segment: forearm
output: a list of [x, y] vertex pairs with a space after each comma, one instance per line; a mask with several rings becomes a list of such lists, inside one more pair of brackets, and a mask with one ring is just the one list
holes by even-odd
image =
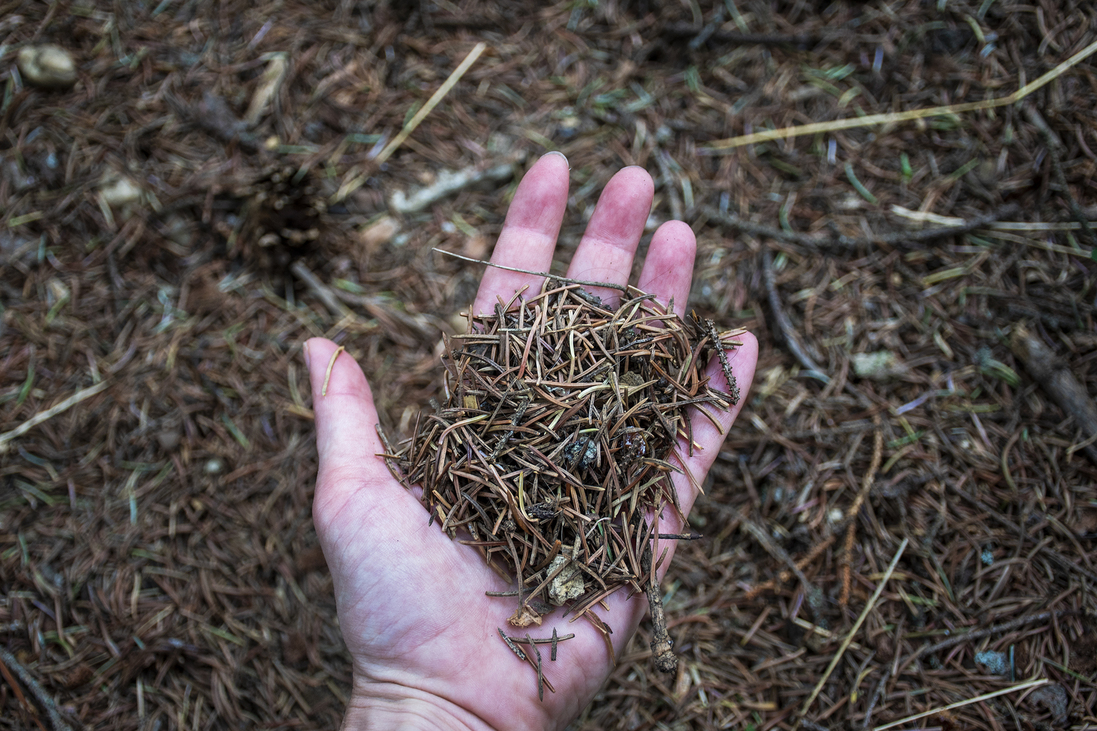
[[348, 704], [341, 729], [345, 731], [357, 731], [361, 729], [400, 729], [460, 731], [493, 731], [492, 727], [474, 714], [455, 704], [433, 695], [416, 689], [386, 684], [356, 682], [354, 691]]

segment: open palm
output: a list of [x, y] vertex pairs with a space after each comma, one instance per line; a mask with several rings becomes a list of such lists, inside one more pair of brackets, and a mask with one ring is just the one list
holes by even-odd
[[[389, 472], [379, 455], [383, 450], [374, 428], [378, 421], [370, 388], [358, 364], [344, 354], [335, 359], [325, 395], [320, 394], [336, 345], [315, 338], [306, 344], [316, 417], [319, 464], [313, 515], [334, 582], [341, 630], [353, 660], [354, 686], [344, 728], [562, 728], [583, 709], [610, 673], [613, 663], [600, 633], [584, 620], [572, 622], [557, 609], [530, 633], [535, 637], [574, 633], [576, 637], [560, 645], [557, 663], [550, 663], [543, 645], [545, 676], [557, 690], [538, 702], [535, 672], [513, 654], [496, 634], [516, 605], [515, 600], [486, 597], [485, 592], [511, 589], [485, 565], [475, 549], [453, 542], [435, 525], [428, 526], [426, 509]], [[640, 168], [626, 168], [613, 177], [604, 191], [567, 272], [570, 278], [626, 284], [653, 198], [652, 179]], [[548, 272], [567, 202], [568, 166], [563, 156], [550, 153], [536, 163], [520, 183], [492, 258], [494, 264]], [[689, 226], [677, 221], [663, 224], [654, 235], [637, 286], [682, 312], [688, 299], [696, 244]], [[648, 606], [643, 595], [628, 599], [624, 590], [608, 598], [609, 612], [595, 608], [612, 630], [614, 654], [622, 652]], [[542, 282], [535, 276], [492, 268], [486, 271], [473, 309], [490, 314], [499, 296], [505, 301], [524, 286], [536, 294]], [[694, 419], [693, 438], [701, 448], [683, 462], [700, 483], [719, 450], [723, 435], [704, 418]], [[728, 357], [744, 394], [754, 374], [757, 342], [746, 333]], [[691, 508], [697, 493], [683, 474], [674, 476], [684, 514]], [[726, 388], [718, 363], [707, 369], [715, 388]], [[725, 428], [730, 427], [740, 407], [718, 415]], [[616, 289], [598, 289], [593, 292], [611, 303], [616, 301]], [[677, 530], [669, 511], [661, 520], [661, 530]]]

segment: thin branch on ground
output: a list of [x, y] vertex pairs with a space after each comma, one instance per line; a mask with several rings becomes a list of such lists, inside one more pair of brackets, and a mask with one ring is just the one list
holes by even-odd
[[807, 352], [795, 334], [795, 329], [791, 321], [785, 312], [776, 285], [772, 254], [768, 248], [764, 248], [762, 252], [763, 270], [763, 279], [767, 294], [767, 298], [773, 316], [776, 329], [792, 354], [805, 370], [805, 375], [817, 379], [826, 385], [831, 380], [814, 361]]
[[35, 698], [40, 706], [44, 709], [54, 731], [71, 731], [71, 727], [64, 721], [58, 709], [56, 702], [37, 681], [18, 661], [12, 654], [0, 646], [0, 661], [14, 673]]
[[1092, 440], [1097, 437], [1097, 405], [1086, 389], [1055, 353], [1046, 346], [1021, 323], [1015, 325], [1009, 341], [1010, 347], [1032, 375], [1034, 379], [1077, 424], [1081, 430], [1083, 441], [1091, 442], [1082, 447], [1088, 457], [1097, 465], [1097, 449], [1092, 444]]
[[762, 224], [751, 222], [729, 212], [724, 212], [712, 206], [705, 207], [704, 212], [710, 219], [730, 228], [760, 237], [796, 244], [820, 251], [840, 251], [880, 245], [902, 249], [915, 248], [924, 243], [970, 232], [1016, 214], [1020, 210], [1016, 204], [1007, 204], [995, 210], [971, 219], [960, 225], [938, 227], [913, 231], [901, 231], [870, 237], [822, 237], [786, 231]]

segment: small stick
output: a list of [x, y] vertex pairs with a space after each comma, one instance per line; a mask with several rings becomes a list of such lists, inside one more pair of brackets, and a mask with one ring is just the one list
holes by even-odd
[[870, 726], [873, 712], [882, 695], [886, 685], [891, 676], [891, 668], [889, 667], [884, 670], [883, 676], [879, 680], [869, 701], [861, 727], [862, 731], [866, 731]]
[[[17, 675], [20, 680], [34, 696], [39, 703], [45, 710], [54, 731], [71, 731], [71, 727], [62, 719], [56, 703], [29, 672], [18, 662], [14, 656], [4, 648], [0, 646], [0, 662]], [[18, 692], [17, 686], [13, 685], [13, 689]]]
[[[557, 655], [558, 637], [556, 628], [553, 628], [553, 634], [551, 640], [551, 653], [550, 657], [551, 661], [555, 662]], [[568, 637], [574, 637], [574, 634], [572, 634]]]
[[693, 540], [699, 540], [704, 538], [703, 534], [693, 533], [684, 534], [672, 533], [659, 533], [658, 535], [659, 539], [680, 540], [692, 541]]
[[308, 288], [331, 312], [335, 316], [341, 319], [354, 318], [354, 313], [345, 305], [339, 299], [328, 286], [315, 276], [301, 260], [296, 260], [290, 267], [292, 273], [305, 284]]
[[1070, 610], [1061, 610], [1059, 611], [1049, 611], [1029, 616], [1023, 617], [979, 630], [957, 634], [939, 642], [921, 649], [912, 659], [925, 655], [932, 654], [955, 645], [979, 639], [988, 636], [1014, 630], [1027, 625], [1044, 621], [1070, 613]]
[[729, 389], [730, 400], [732, 405], [736, 405], [739, 401], [740, 397], [740, 392], [725, 351], [724, 344], [718, 332], [714, 321], [710, 319], [706, 319], [702, 321], [709, 335], [713, 341], [713, 346], [716, 350], [719, 361]]
[[[1010, 348], [1040, 385], [1066, 413], [1073, 417], [1081, 430], [1083, 441], [1097, 436], [1097, 406], [1085, 388], [1056, 354], [1038, 339], [1021, 323], [1014, 327], [1009, 343]], [[1091, 460], [1097, 463], [1097, 449], [1088, 444], [1084, 449]]]
[[584, 286], [615, 289], [622, 292], [628, 293], [628, 286], [609, 282], [592, 281], [558, 277], [546, 272], [540, 272], [498, 264], [490, 261], [469, 257], [435, 247], [432, 251], [472, 263], [476, 263], [507, 271], [554, 279], [561, 282]]
[[704, 209], [709, 218], [731, 228], [757, 236], [799, 245], [821, 251], [850, 249], [881, 244], [904, 249], [915, 248], [927, 242], [969, 232], [989, 225], [1018, 212], [1019, 207], [1014, 204], [1008, 204], [995, 210], [953, 226], [936, 227], [914, 231], [902, 231], [870, 237], [853, 238], [842, 236], [827, 238], [818, 238], [801, 233], [789, 232], [745, 220], [735, 215], [710, 206]]
[[770, 306], [774, 316], [775, 323], [787, 346], [796, 359], [806, 371], [808, 375], [813, 377], [825, 384], [830, 382], [829, 378], [802, 347], [794, 333], [794, 328], [781, 303], [776, 286], [772, 255], [768, 247], [762, 250], [763, 264], [763, 278]]
[[678, 661], [673, 652], [673, 642], [669, 635], [661, 593], [658, 583], [650, 578], [652, 567], [652, 550], [650, 544], [646, 543], [641, 559], [640, 574], [649, 578], [644, 585], [644, 589], [649, 605], [653, 628], [653, 636], [650, 645], [658, 669], [664, 673], [674, 672], [677, 668]]
[[[36, 710], [31, 702], [27, 700], [19, 684], [12, 675], [7, 665], [0, 661], [0, 672], [8, 684], [11, 688], [16, 699], [19, 704], [30, 712], [35, 715], [35, 720], [37, 723]], [[38, 722], [39, 728], [43, 728], [40, 722]]]

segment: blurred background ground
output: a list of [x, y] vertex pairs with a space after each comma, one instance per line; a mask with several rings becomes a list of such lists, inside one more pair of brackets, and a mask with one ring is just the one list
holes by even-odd
[[[651, 664], [646, 625], [574, 729], [871, 728], [1029, 729], [1093, 727], [1095, 712], [1097, 488], [1092, 422], [1060, 406], [1042, 387], [1070, 374], [1089, 395], [1097, 392], [1093, 239], [1081, 221], [1095, 217], [1097, 65], [1085, 58], [1016, 104], [730, 147], [712, 143], [760, 130], [1005, 97], [1097, 42], [1097, 9], [1082, 0], [770, 0], [574, 0], [552, 4], [436, 0], [315, 3], [288, 1], [0, 2], [0, 618], [0, 645], [39, 687], [5, 674], [0, 682], [0, 729], [57, 728], [44, 705], [75, 729], [331, 728], [338, 724], [350, 680], [325, 566], [309, 516], [316, 459], [301, 342], [321, 334], [343, 343], [374, 382], [385, 427], [400, 434], [439, 387], [438, 346], [474, 293], [481, 267], [431, 253], [432, 246], [486, 258], [520, 174], [545, 150], [561, 149], [571, 161], [572, 193], [557, 264], [568, 260], [603, 185], [621, 165], [644, 165], [657, 180], [651, 226], [678, 217], [694, 226], [700, 246], [691, 306], [723, 327], [749, 327], [763, 343], [757, 381], [693, 515], [706, 540], [683, 544], [664, 586], [670, 631], [682, 660], [677, 676], [662, 677]], [[21, 49], [57, 43], [75, 60], [75, 86], [46, 91], [15, 64]], [[384, 165], [377, 156], [480, 40], [487, 49]], [[414, 209], [407, 197], [457, 175], [473, 180]], [[1026, 367], [1011, 342], [1046, 348]], [[937, 236], [914, 232], [968, 223], [970, 231]]]

